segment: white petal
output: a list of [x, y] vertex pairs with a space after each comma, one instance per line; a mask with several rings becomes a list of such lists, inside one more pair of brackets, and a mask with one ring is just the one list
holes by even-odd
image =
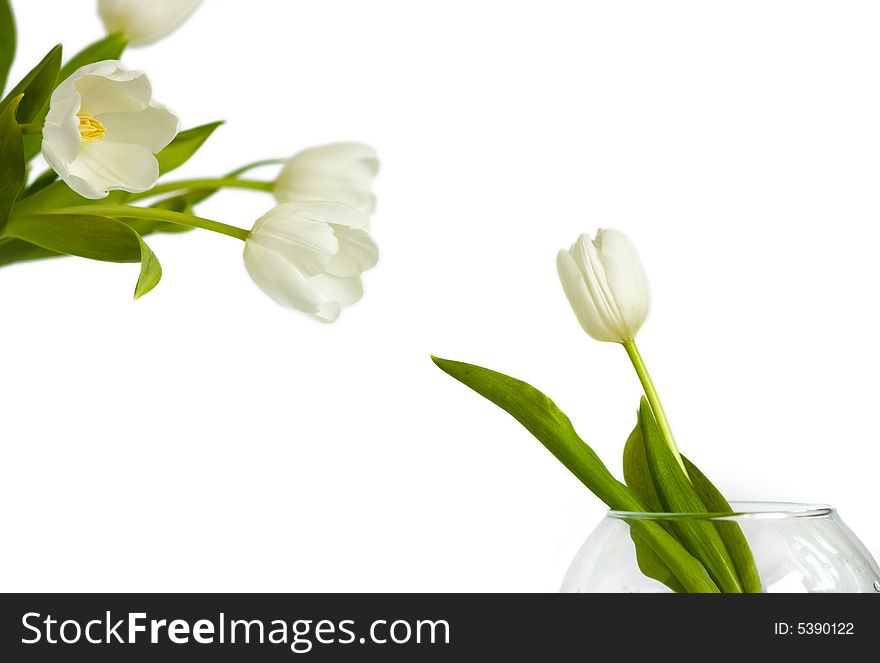
[[610, 230], [600, 230], [597, 234], [596, 243], [609, 288], [612, 294], [628, 336], [635, 336], [648, 314], [650, 300], [647, 279], [634, 245], [622, 232]]
[[149, 105], [152, 95], [152, 87], [148, 77], [141, 71], [124, 69], [118, 61], [104, 61], [93, 65], [87, 65], [73, 74], [75, 87], [81, 98], [81, 112], [94, 116], [105, 113], [120, 112], [140, 112]]
[[626, 335], [623, 317], [608, 283], [604, 265], [595, 244], [587, 234], [582, 234], [572, 247], [571, 254], [580, 270], [590, 297], [604, 325], [620, 340]]
[[202, 2], [199, 0], [99, 0], [98, 7], [100, 16], [108, 33], [122, 32], [126, 37], [129, 45], [133, 47], [143, 46], [154, 42], [170, 34], [189, 18]]
[[338, 276], [357, 276], [377, 265], [379, 254], [378, 247], [367, 232], [363, 230], [346, 228], [342, 226], [333, 226], [335, 233], [340, 245], [339, 251], [330, 263], [327, 269], [329, 273]]
[[106, 134], [102, 139], [110, 142], [133, 143], [144, 146], [152, 153], [157, 153], [169, 144], [177, 134], [179, 127], [179, 118], [167, 108], [154, 102], [139, 112], [132, 113], [120, 112], [109, 112], [100, 114], [95, 117], [106, 128]]
[[77, 155], [81, 142], [79, 138], [79, 131], [77, 127], [75, 141], [64, 128], [60, 127], [49, 128], [44, 125], [43, 139], [41, 148], [43, 156], [50, 167], [63, 178], [69, 173], [68, 165]]
[[332, 259], [339, 251], [339, 243], [333, 230], [329, 224], [303, 217], [295, 210], [279, 205], [272, 209], [255, 223], [248, 242], [260, 245], [280, 255], [306, 276], [311, 276], [326, 270]]
[[103, 181], [99, 183], [89, 178], [74, 175], [68, 172], [62, 172], [55, 168], [61, 179], [75, 192], [81, 196], [88, 199], [101, 199], [107, 196], [109, 189]]
[[280, 254], [270, 249], [248, 240], [245, 244], [243, 257], [246, 268], [252, 279], [258, 286], [278, 303], [286, 307], [293, 308], [312, 314], [318, 313], [321, 308], [321, 298], [308, 278], [303, 275]]
[[342, 309], [342, 305], [337, 302], [326, 302], [321, 304], [318, 311], [313, 315], [319, 320], [326, 323], [331, 323], [338, 319]]
[[557, 257], [557, 270], [566, 296], [579, 322], [586, 333], [597, 340], [611, 342], [619, 340], [608, 328], [597, 310], [593, 300], [589, 293], [581, 271], [569, 251], [560, 250]]
[[328, 274], [320, 274], [310, 278], [310, 284], [315, 287], [321, 298], [327, 301], [336, 302], [344, 306], [357, 302], [363, 296], [363, 286], [360, 277], [339, 277]]
[[369, 220], [367, 216], [348, 206], [340, 203], [324, 201], [302, 201], [298, 202], [279, 203], [274, 209], [284, 212], [279, 217], [290, 214], [302, 219], [352, 228], [358, 228], [362, 229], [368, 226]]
[[107, 59], [94, 62], [85, 65], [74, 71], [69, 78], [75, 80], [87, 75], [92, 75], [110, 78], [111, 80], [127, 81], [137, 77], [143, 74], [142, 72], [125, 68], [120, 60]]
[[372, 181], [379, 168], [379, 162], [375, 150], [370, 146], [358, 143], [341, 143], [312, 148], [299, 153], [287, 161], [276, 181], [274, 192], [278, 201], [318, 200], [342, 202], [366, 214], [371, 214], [375, 207], [375, 198], [371, 190]]
[[369, 181], [378, 173], [380, 165], [375, 149], [368, 145], [360, 143], [350, 142], [324, 145], [311, 148], [301, 151], [289, 159], [285, 167], [294, 171], [301, 169], [312, 173], [329, 174], [339, 174], [342, 170], [349, 178], [361, 181]]
[[150, 151], [139, 145], [109, 142], [104, 140], [97, 140], [90, 143], [84, 143], [78, 157], [70, 166], [70, 174], [92, 182], [97, 189], [102, 190], [118, 189], [131, 192], [143, 192], [153, 187], [159, 177], [158, 162]]
[[368, 187], [353, 186], [349, 180], [328, 175], [303, 174], [291, 179], [284, 186], [277, 183], [273, 191], [278, 202], [303, 201], [333, 201], [343, 203], [367, 215], [372, 214], [376, 206], [376, 200], [374, 195]]
[[44, 155], [48, 149], [47, 161], [57, 170], [56, 163], [65, 164], [75, 159], [79, 151], [81, 140], [79, 121], [77, 114], [80, 108], [80, 96], [76, 91], [72, 81], [67, 80], [56, 88], [50, 99], [50, 107], [45, 118], [43, 130], [43, 145]]

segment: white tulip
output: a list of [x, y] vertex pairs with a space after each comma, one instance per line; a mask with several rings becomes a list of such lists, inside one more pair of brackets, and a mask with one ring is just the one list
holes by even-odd
[[361, 273], [375, 266], [378, 260], [378, 249], [367, 231], [368, 217], [350, 206], [336, 202], [312, 201], [280, 203], [257, 221], [245, 243], [244, 260], [248, 272], [257, 285], [281, 305], [307, 312], [325, 323], [336, 320], [343, 307], [359, 300], [363, 293]]
[[110, 190], [117, 189], [132, 192], [143, 192], [153, 187], [160, 175], [155, 155], [171, 142], [178, 132], [179, 119], [173, 112], [152, 100], [152, 87], [144, 72], [125, 70], [118, 61], [107, 60], [81, 67], [54, 90], [43, 129], [42, 153], [47, 162], [72, 189], [85, 198], [96, 199], [105, 197]]
[[145, 46], [161, 39], [172, 33], [190, 17], [201, 4], [201, 0], [98, 0], [98, 12], [108, 34], [122, 32], [130, 46], [135, 47]]
[[624, 234], [617, 230], [600, 230], [593, 241], [588, 234], [581, 234], [568, 251], [560, 251], [557, 258], [558, 273], [568, 300], [583, 329], [592, 337], [600, 341], [621, 343], [631, 360], [642, 385], [661, 434], [686, 477], [688, 473], [675, 442], [670, 426], [656, 389], [636, 344], [635, 337], [647, 316], [649, 308], [649, 291], [646, 275], [634, 246]]
[[646, 318], [649, 307], [649, 293], [647, 279], [634, 246], [624, 234], [615, 230], [599, 230], [594, 241], [588, 234], [581, 235], [568, 251], [560, 250], [557, 260], [558, 272], [566, 295], [584, 331], [597, 340], [609, 342], [625, 342], [633, 339]]
[[371, 214], [375, 207], [375, 198], [371, 189], [372, 181], [380, 168], [376, 151], [368, 145], [357, 143], [340, 143], [311, 148], [296, 154], [286, 162], [275, 183], [274, 194], [279, 202], [318, 200], [342, 202], [366, 214]]

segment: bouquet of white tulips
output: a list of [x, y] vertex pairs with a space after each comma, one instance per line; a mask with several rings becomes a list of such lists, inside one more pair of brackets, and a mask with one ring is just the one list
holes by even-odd
[[[370, 188], [379, 164], [373, 148], [353, 142], [312, 148], [287, 159], [256, 160], [220, 177], [169, 181], [165, 176], [191, 158], [221, 123], [216, 122], [179, 132], [178, 115], [153, 99], [150, 81], [144, 72], [127, 69], [119, 60], [126, 48], [151, 44], [176, 30], [198, 7], [201, 0], [99, 0], [98, 9], [108, 34], [65, 61], [58, 44], [0, 101], [0, 265], [65, 255], [105, 261], [141, 263], [135, 299], [151, 291], [161, 279], [161, 265], [143, 238], [151, 233], [200, 228], [244, 241], [244, 264], [255, 283], [280, 304], [303, 311], [326, 323], [337, 319], [343, 306], [356, 302], [363, 294], [361, 274], [376, 264], [379, 252], [367, 229], [375, 202]], [[224, 188], [252, 189], [273, 194], [277, 204], [246, 228], [195, 215], [195, 206]], [[16, 52], [16, 30], [9, 0], [0, 0], [0, 91], [6, 90], [6, 80]], [[274, 182], [244, 177], [251, 169], [272, 164], [285, 164]], [[49, 168], [32, 176], [32, 164], [40, 154]]]
[[702, 514], [724, 515], [733, 513], [730, 505], [704, 474], [679, 452], [658, 395], [634, 339], [646, 317], [649, 306], [647, 279], [633, 245], [621, 232], [601, 229], [594, 240], [583, 234], [568, 251], [559, 251], [557, 266], [564, 290], [582, 328], [596, 340], [621, 344], [631, 360], [644, 389], [635, 427], [623, 447], [624, 483], [617, 480], [588, 445], [577, 434], [567, 416], [544, 394], [523, 382], [497, 372], [466, 363], [434, 358], [435, 363], [443, 370], [511, 414], [600, 499], [613, 510], [625, 512], [672, 513], [690, 517], [665, 521], [634, 518], [629, 523], [639, 568], [646, 576], [658, 580], [675, 592], [718, 593], [762, 592], [762, 585], [749, 545], [735, 521], [698, 517]]

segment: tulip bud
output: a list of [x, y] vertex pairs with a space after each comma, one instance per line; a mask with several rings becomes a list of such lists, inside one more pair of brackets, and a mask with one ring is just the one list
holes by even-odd
[[597, 340], [608, 342], [623, 342], [633, 339], [646, 318], [649, 307], [649, 294], [647, 280], [634, 246], [624, 234], [618, 231], [599, 229], [593, 241], [588, 234], [582, 234], [568, 251], [560, 250], [557, 260], [557, 268], [565, 293], [574, 312], [584, 331]]
[[172, 33], [190, 17], [201, 4], [201, 0], [98, 0], [98, 12], [108, 34], [120, 32], [125, 36], [129, 46], [136, 47], [145, 46], [161, 39]]
[[306, 201], [328, 201], [344, 203], [368, 215], [373, 213], [375, 206], [375, 197], [372, 191], [372, 182], [379, 169], [379, 161], [375, 150], [370, 146], [359, 143], [339, 143], [314, 147], [303, 151], [288, 159], [275, 182], [274, 193], [278, 202]]
[[282, 306], [301, 310], [324, 322], [336, 321], [342, 308], [359, 300], [363, 293], [361, 274], [376, 265], [379, 251], [368, 232], [368, 217], [350, 206], [335, 202], [312, 201], [280, 203], [257, 221], [245, 243], [244, 260], [246, 268], [256, 284]]

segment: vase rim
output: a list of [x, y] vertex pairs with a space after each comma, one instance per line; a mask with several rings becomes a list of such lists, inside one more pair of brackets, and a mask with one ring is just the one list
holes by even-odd
[[762, 501], [730, 501], [732, 512], [699, 513], [677, 512], [649, 512], [609, 510], [608, 517], [624, 520], [751, 520], [782, 520], [828, 518], [835, 516], [837, 511], [832, 507], [826, 504], [819, 504], [788, 502]]

